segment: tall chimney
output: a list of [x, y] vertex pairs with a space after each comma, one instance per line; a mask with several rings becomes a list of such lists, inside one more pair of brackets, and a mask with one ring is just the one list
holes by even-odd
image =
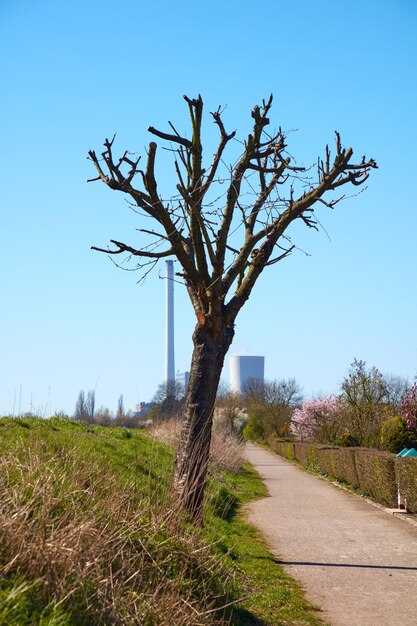
[[174, 287], [173, 264], [173, 260], [167, 260], [166, 263], [167, 276], [166, 291], [166, 363], [165, 382], [166, 390], [168, 389], [168, 385], [171, 381], [175, 381], [175, 370], [174, 347]]

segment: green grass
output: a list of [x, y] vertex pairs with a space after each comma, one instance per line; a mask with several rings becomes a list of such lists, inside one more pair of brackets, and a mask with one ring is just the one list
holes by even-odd
[[[227, 515], [225, 520], [221, 516], [207, 515], [206, 532], [221, 538], [215, 548], [226, 555], [226, 561], [231, 569], [236, 573], [238, 581], [237, 587], [243, 599], [234, 610], [234, 623], [243, 626], [255, 624], [273, 626], [295, 625], [300, 626], [309, 624], [314, 625], [323, 624], [313, 606], [305, 601], [302, 591], [298, 583], [285, 574], [267, 548], [265, 541], [257, 530], [245, 521], [244, 512], [244, 505], [254, 499], [267, 496], [266, 489], [259, 476], [247, 462], [240, 474], [223, 473], [221, 481], [209, 486], [207, 510], [213, 507], [210, 501], [211, 494], [220, 488], [229, 490], [232, 498], [236, 499], [231, 516]], [[257, 615], [258, 622], [251, 621], [253, 615]]]
[[[257, 531], [245, 522], [242, 508], [248, 501], [267, 495], [260, 478], [247, 463], [240, 473], [212, 471], [207, 490], [204, 529], [197, 529], [171, 513], [175, 505], [170, 498], [170, 485], [174, 455], [171, 449], [153, 440], [143, 431], [82, 425], [69, 419], [1, 418], [0, 423], [2, 520], [0, 559], [0, 626], [86, 626], [99, 624], [152, 625], [231, 624], [238, 626], [321, 625], [316, 611], [304, 599], [298, 584], [284, 574]], [[73, 529], [79, 545], [69, 538]], [[218, 607], [230, 603], [234, 607], [224, 610]]]

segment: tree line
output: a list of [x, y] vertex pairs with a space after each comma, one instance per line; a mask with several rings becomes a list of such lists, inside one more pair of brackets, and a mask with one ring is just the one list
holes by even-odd
[[102, 406], [97, 409], [96, 405], [95, 390], [89, 390], [86, 394], [84, 390], [80, 390], [75, 404], [74, 419], [81, 421], [88, 424], [92, 424], [104, 426], [124, 426], [130, 428], [134, 428], [138, 427], [138, 420], [131, 410], [125, 410], [124, 406], [123, 395], [120, 395], [117, 402], [117, 409], [114, 415], [107, 407]]
[[[364, 360], [354, 359], [336, 394], [304, 400], [296, 393], [291, 397], [294, 401], [271, 403], [267, 401], [267, 393], [251, 400], [247, 405], [249, 419], [245, 429], [246, 437], [254, 439], [267, 439], [272, 436], [284, 439], [295, 438], [299, 440], [331, 445], [370, 447], [398, 453], [403, 447], [417, 447], [417, 431], [411, 418], [407, 419], [404, 407], [408, 399], [408, 405], [412, 404], [412, 386], [408, 380], [398, 376], [382, 374], [376, 367], [368, 367]], [[412, 415], [412, 409], [407, 412]]]

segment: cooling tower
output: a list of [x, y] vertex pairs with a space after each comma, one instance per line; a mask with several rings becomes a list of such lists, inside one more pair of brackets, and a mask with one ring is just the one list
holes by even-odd
[[175, 381], [175, 368], [174, 345], [174, 285], [173, 262], [172, 260], [167, 260], [166, 263], [167, 276], [166, 283], [166, 362], [165, 381], [166, 387], [170, 381]]
[[264, 366], [265, 358], [262, 356], [230, 356], [230, 368], [231, 390], [234, 393], [241, 393], [244, 391], [245, 383], [251, 379], [255, 379], [264, 382]]

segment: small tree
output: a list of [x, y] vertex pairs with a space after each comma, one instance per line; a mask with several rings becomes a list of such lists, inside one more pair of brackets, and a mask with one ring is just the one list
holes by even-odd
[[99, 175], [94, 180], [100, 180], [111, 189], [127, 194], [138, 213], [148, 218], [145, 228], [139, 229], [141, 236], [151, 238], [136, 246], [112, 240], [112, 248], [93, 248], [111, 255], [126, 254], [138, 261], [138, 269], [148, 272], [161, 258], [176, 257], [181, 269], [177, 275], [184, 283], [196, 315], [196, 325], [193, 336], [194, 347], [176, 466], [174, 486], [178, 502], [196, 519], [200, 521], [210, 446], [214, 404], [225, 356], [233, 340], [236, 317], [251, 295], [254, 286], [264, 269], [288, 257], [295, 249], [287, 230], [297, 219], [308, 227], [318, 229], [313, 207], [318, 203], [332, 209], [345, 195], [336, 196], [333, 192], [347, 185], [360, 186], [367, 180], [370, 170], [376, 167], [375, 160], [362, 158], [358, 163], [352, 162], [353, 149], [343, 147], [337, 132], [334, 158], [326, 146], [324, 158], [318, 160], [316, 176], [311, 169], [298, 166], [286, 150], [286, 134], [280, 129], [268, 132], [272, 96], [252, 111], [252, 130], [241, 144], [242, 152], [231, 166], [225, 166], [225, 150], [235, 138], [236, 132], [227, 133], [220, 107], [211, 114], [219, 133], [219, 143], [210, 164], [205, 164], [203, 158], [203, 102], [200, 95], [195, 100], [184, 96], [190, 114], [191, 138], [181, 135], [170, 122], [171, 132], [166, 133], [149, 126], [150, 133], [166, 142], [174, 158], [174, 168], [179, 182], [171, 198], [164, 198], [158, 189], [155, 171], [157, 145], [153, 140], [149, 145], [146, 164], [142, 170], [138, 159], [126, 150], [120, 157], [113, 156], [114, 139], [105, 141], [101, 158], [91, 149], [89, 155]]
[[372, 447], [378, 447], [380, 440], [380, 429], [384, 421], [393, 415], [389, 402], [388, 386], [382, 373], [375, 367], [367, 368], [365, 361], [354, 359], [347, 375], [341, 385], [342, 391], [339, 397], [342, 413], [342, 418], [346, 430], [355, 441], [357, 445]]
[[336, 444], [338, 440], [341, 430], [340, 417], [340, 408], [337, 399], [332, 395], [320, 400], [312, 400], [304, 403], [302, 407], [294, 410], [291, 419], [291, 432], [300, 440], [314, 441], [320, 443]]
[[[293, 410], [301, 404], [303, 396], [301, 387], [297, 383], [295, 378], [282, 379], [262, 382], [259, 388], [259, 392], [255, 393], [256, 389], [251, 385], [245, 395], [248, 402], [247, 406], [250, 421], [257, 420], [261, 421], [265, 438], [272, 434], [282, 438], [289, 436], [291, 417]], [[256, 433], [260, 429], [256, 427]]]

